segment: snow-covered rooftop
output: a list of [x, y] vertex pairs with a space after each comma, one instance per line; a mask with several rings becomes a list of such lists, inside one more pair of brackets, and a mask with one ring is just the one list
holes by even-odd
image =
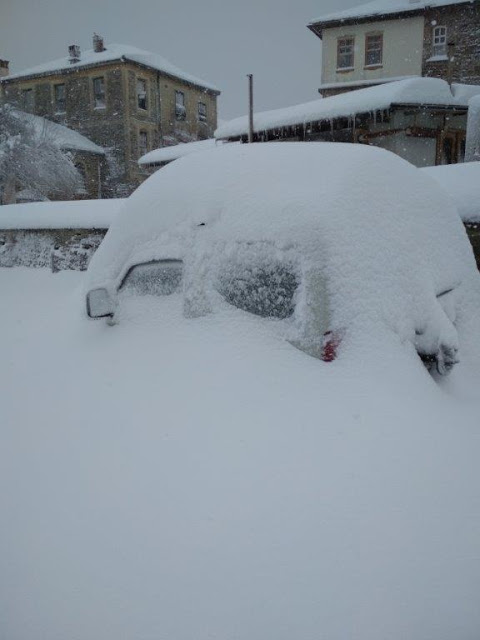
[[87, 152], [91, 153], [105, 155], [104, 149], [94, 143], [86, 137], [79, 133], [69, 128], [46, 119], [42, 117], [27, 113], [13, 108], [11, 112], [13, 116], [30, 124], [33, 128], [36, 136], [40, 137], [44, 135], [48, 136], [48, 139], [61, 149]]
[[[460, 90], [465, 85], [455, 85], [453, 94], [447, 82], [436, 78], [412, 78], [408, 79], [353, 91], [285, 108], [254, 114], [254, 131], [259, 132], [282, 127], [344, 117], [352, 117], [358, 114], [388, 109], [394, 104], [408, 104], [450, 106], [466, 106], [468, 102]], [[248, 130], [248, 116], [235, 119], [218, 128], [215, 133], [216, 138], [227, 138], [244, 135]], [[475, 89], [480, 93], [480, 86]], [[460, 98], [456, 96], [458, 90]]]
[[464, 222], [476, 223], [480, 222], [480, 162], [467, 162], [458, 164], [427, 167], [421, 170], [437, 181], [440, 186], [450, 195], [455, 202], [459, 213]]
[[19, 78], [65, 71], [70, 71], [88, 66], [111, 62], [118, 60], [126, 60], [143, 65], [177, 78], [212, 91], [219, 92], [219, 89], [212, 84], [183, 71], [158, 54], [146, 51], [133, 46], [120, 44], [108, 44], [104, 52], [96, 52], [92, 49], [82, 51], [78, 62], [72, 64], [68, 56], [44, 63], [10, 75], [3, 79], [6, 81]]
[[97, 200], [61, 201], [49, 202], [38, 202], [0, 206], [0, 229], [4, 230], [21, 229], [107, 229], [125, 201], [124, 199], [99, 199]]
[[360, 88], [374, 86], [381, 84], [419, 77], [418, 75], [407, 75], [403, 76], [378, 78], [373, 80], [365, 80], [338, 82], [323, 83], [319, 85], [319, 90], [337, 89], [344, 88], [353, 88], [357, 87]]
[[399, 0], [374, 0], [371, 2], [340, 11], [330, 13], [319, 17], [310, 21], [309, 26], [314, 24], [342, 21], [348, 21], [370, 17], [382, 16], [392, 14], [414, 12], [427, 8], [444, 6], [467, 3], [469, 0]]
[[218, 141], [214, 138], [205, 140], [179, 144], [156, 149], [149, 152], [143, 156], [138, 161], [139, 165], [145, 165], [169, 162], [192, 153], [200, 152], [214, 147], [217, 145], [223, 145], [222, 141]]

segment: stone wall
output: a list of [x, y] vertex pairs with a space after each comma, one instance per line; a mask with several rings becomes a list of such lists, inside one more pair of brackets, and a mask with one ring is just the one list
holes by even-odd
[[447, 41], [454, 41], [451, 73], [452, 81], [469, 84], [480, 84], [480, 2], [473, 2], [436, 8], [428, 8], [425, 12], [424, 40], [423, 53], [422, 75], [429, 77], [437, 77], [449, 80], [448, 60], [441, 60], [437, 61], [431, 60], [433, 56], [433, 30], [435, 26], [447, 26]]

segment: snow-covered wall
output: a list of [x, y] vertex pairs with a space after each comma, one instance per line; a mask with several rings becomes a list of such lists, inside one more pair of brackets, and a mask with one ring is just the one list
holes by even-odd
[[55, 272], [62, 270], [71, 270], [82, 271], [86, 270], [91, 258], [100, 245], [102, 241], [106, 231], [89, 229], [73, 230], [58, 229], [56, 230], [0, 230], [0, 267], [15, 267], [20, 266], [36, 268], [48, 268]]

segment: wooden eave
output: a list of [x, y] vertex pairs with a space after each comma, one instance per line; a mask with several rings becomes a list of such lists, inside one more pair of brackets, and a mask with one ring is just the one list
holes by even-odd
[[424, 103], [426, 104], [410, 103], [392, 103], [390, 107], [393, 110], [399, 110], [415, 112], [422, 111], [428, 111], [434, 114], [441, 114], [450, 113], [454, 115], [464, 115], [468, 113], [468, 106], [462, 105], [443, 105]]

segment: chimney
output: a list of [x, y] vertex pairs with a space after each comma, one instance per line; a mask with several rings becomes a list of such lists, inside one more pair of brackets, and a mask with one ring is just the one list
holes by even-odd
[[95, 33], [94, 32], [93, 39], [93, 49], [95, 53], [99, 53], [104, 51], [106, 50], [104, 46], [104, 41], [103, 37]]
[[80, 46], [78, 45], [71, 45], [68, 47], [70, 63], [72, 64], [80, 61]]
[[5, 77], [9, 75], [9, 61], [4, 60], [0, 59], [0, 78]]

